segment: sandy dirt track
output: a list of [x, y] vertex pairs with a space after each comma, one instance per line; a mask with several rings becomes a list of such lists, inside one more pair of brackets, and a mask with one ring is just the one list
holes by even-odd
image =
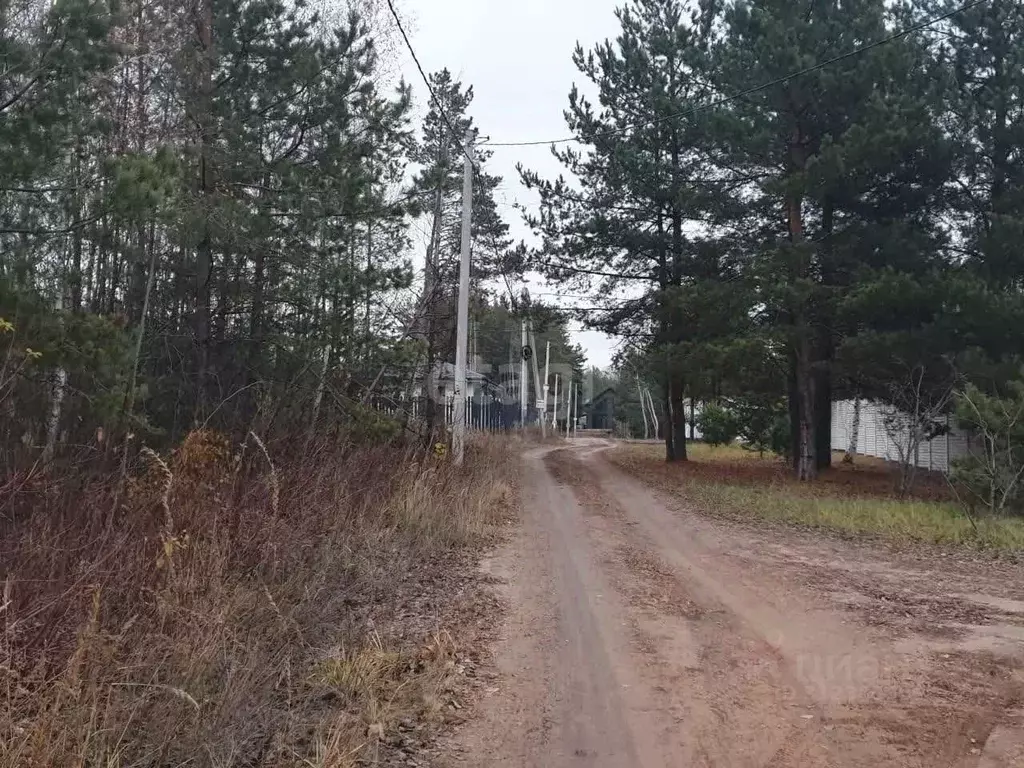
[[483, 564], [498, 583], [509, 610], [494, 647], [499, 679], [481, 698], [476, 716], [455, 735], [448, 766], [793, 767], [913, 766], [923, 768], [1024, 768], [1024, 574], [1018, 565], [887, 549], [796, 530], [719, 521], [695, 512], [687, 499], [661, 496], [602, 459], [607, 443], [582, 439], [566, 449], [535, 449], [527, 457], [523, 525], [514, 539]]

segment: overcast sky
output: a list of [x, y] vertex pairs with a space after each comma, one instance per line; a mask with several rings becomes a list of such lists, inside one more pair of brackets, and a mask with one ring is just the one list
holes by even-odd
[[[396, 5], [421, 63], [428, 73], [447, 67], [462, 83], [474, 85], [475, 97], [471, 111], [482, 133], [496, 142], [550, 139], [567, 135], [563, 114], [572, 83], [583, 85], [570, 57], [578, 40], [586, 49], [618, 33], [614, 10], [622, 0], [400, 0]], [[518, 161], [550, 178], [560, 173], [561, 165], [551, 157], [547, 146], [495, 149], [488, 170], [503, 177], [505, 182], [498, 199], [510, 205], [517, 202], [530, 206], [535, 199], [521, 187], [515, 167]], [[578, 332], [573, 335], [584, 348], [590, 364], [607, 367], [615, 350], [615, 341], [595, 332]], [[398, 51], [405, 79], [413, 86], [418, 108], [422, 110], [430, 98], [409, 53]], [[530, 236], [518, 211], [506, 206], [501, 207], [516, 239]], [[537, 291], [553, 291], [541, 286]]]

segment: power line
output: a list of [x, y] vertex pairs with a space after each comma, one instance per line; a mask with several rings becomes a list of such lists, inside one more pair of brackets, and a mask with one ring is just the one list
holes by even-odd
[[567, 312], [571, 313], [580, 312], [600, 312], [611, 313], [624, 309], [626, 305], [612, 306], [559, 306], [549, 305], [545, 308], [558, 312]]
[[453, 142], [461, 155], [462, 153], [475, 169], [479, 170], [460, 141], [457, 132], [444, 110], [431, 84], [406, 32], [392, 0], [387, 0], [387, 4], [398, 28], [417, 68], [430, 94], [435, 106], [444, 122], [450, 130]]
[[[934, 18], [919, 23], [881, 39], [777, 79], [695, 107], [636, 125], [594, 134], [593, 140], [614, 136], [639, 128], [648, 127], [679, 118], [690, 116], [748, 96], [773, 87], [885, 45], [939, 23], [983, 4], [989, 0], [974, 0]], [[584, 139], [575, 136], [550, 140], [537, 140], [533, 141], [486, 143], [487, 147], [519, 147], [564, 144], [569, 143], [584, 143]]]
[[[582, 299], [593, 300], [595, 295], [575, 294], [568, 294], [557, 292], [531, 292], [531, 298], [542, 297], [569, 299]], [[606, 297], [608, 301], [624, 302], [634, 301], [641, 297], [634, 298], [620, 297]]]
[[631, 280], [651, 282], [658, 282], [659, 278], [654, 275], [633, 275], [579, 267], [573, 267], [554, 264], [550, 260], [539, 266], [554, 271], [558, 271], [614, 278], [625, 280]]

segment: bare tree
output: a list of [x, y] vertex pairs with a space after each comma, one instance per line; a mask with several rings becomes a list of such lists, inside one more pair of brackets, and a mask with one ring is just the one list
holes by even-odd
[[658, 439], [660, 434], [660, 425], [650, 388], [646, 388], [645, 392], [653, 424], [652, 423], [653, 429], [654, 439]]
[[885, 432], [895, 447], [900, 468], [899, 491], [901, 497], [906, 496], [912, 488], [916, 478], [921, 444], [945, 433], [949, 427], [944, 416], [948, 413], [954, 393], [955, 378], [951, 375], [941, 382], [928, 381], [924, 365], [915, 365], [907, 370], [906, 375], [890, 383], [888, 401], [880, 405]]
[[647, 416], [647, 407], [644, 388], [642, 387], [638, 373], [635, 378], [637, 389], [639, 395], [644, 427], [644, 440], [649, 440], [649, 424]]

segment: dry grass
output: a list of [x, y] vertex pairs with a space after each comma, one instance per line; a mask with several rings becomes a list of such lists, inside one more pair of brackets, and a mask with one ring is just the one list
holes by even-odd
[[[711, 447], [703, 443], [689, 443], [688, 448], [689, 463], [678, 465], [677, 470], [692, 475], [739, 485], [785, 487], [789, 493], [812, 496], [831, 495], [882, 498], [893, 498], [898, 484], [898, 476], [893, 464], [871, 457], [858, 457], [855, 464], [843, 464], [839, 453], [834, 454], [832, 467], [825, 469], [815, 483], [801, 483], [796, 480], [789, 466], [772, 454], [762, 456], [739, 445]], [[921, 470], [914, 488], [913, 499], [920, 500], [950, 501], [953, 497], [942, 474]], [[655, 463], [664, 462], [664, 447], [649, 443], [632, 443], [630, 447], [631, 455]]]
[[411, 629], [403, 607], [411, 595], [438, 588], [457, 552], [480, 541], [514, 510], [515, 446], [498, 438], [479, 438], [470, 447], [463, 470], [393, 445], [359, 449], [318, 446], [301, 455], [286, 445], [263, 447], [251, 438], [240, 448], [209, 432], [196, 432], [171, 457], [143, 456], [137, 474], [118, 497], [109, 477], [14, 478], [0, 488], [0, 558], [4, 593], [0, 603], [0, 768], [39, 766], [348, 766], [375, 760], [382, 740], [401, 720], [437, 718], [451, 675], [454, 641], [435, 620]]
[[902, 500], [894, 496], [894, 469], [883, 461], [859, 459], [854, 466], [837, 464], [813, 484], [797, 483], [786, 465], [773, 457], [762, 458], [737, 446], [712, 449], [702, 444], [690, 446], [689, 463], [668, 466], [663, 460], [663, 449], [647, 444], [626, 444], [609, 454], [610, 459], [621, 467], [670, 492], [680, 494], [710, 511], [798, 524], [852, 534], [878, 535], [893, 541], [915, 541], [1016, 553], [1024, 553], [1024, 518], [981, 518], [974, 524], [950, 498], [944, 482], [938, 475], [926, 474], [920, 480], [914, 498]]
[[[412, 729], [414, 724], [437, 722], [443, 717], [446, 708], [454, 699], [456, 657], [456, 643], [448, 632], [438, 630], [419, 648], [397, 650], [385, 647], [376, 635], [369, 644], [350, 650], [342, 649], [317, 665], [312, 678], [313, 690], [320, 695], [336, 693], [343, 703], [342, 714], [333, 724], [329, 739], [346, 746], [344, 752], [351, 752], [355, 746], [363, 762], [372, 762], [379, 757], [380, 744], [396, 728]], [[318, 752], [328, 753], [320, 743]]]

